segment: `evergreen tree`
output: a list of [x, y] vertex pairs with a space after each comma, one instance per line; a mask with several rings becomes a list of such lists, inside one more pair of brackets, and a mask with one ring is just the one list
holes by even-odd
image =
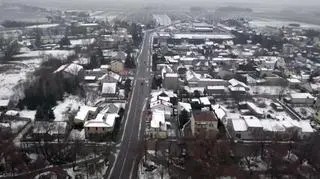
[[184, 109], [185, 110], [182, 110], [179, 116], [179, 122], [180, 126], [179, 126], [181, 130], [185, 124], [190, 120], [188, 112]]

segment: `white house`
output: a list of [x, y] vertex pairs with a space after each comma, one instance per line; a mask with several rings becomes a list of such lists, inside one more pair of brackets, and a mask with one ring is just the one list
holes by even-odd
[[113, 131], [115, 122], [117, 117], [119, 117], [119, 115], [117, 114], [103, 113], [99, 113], [95, 119], [86, 121], [84, 125], [86, 136], [89, 137], [92, 135], [98, 134], [99, 135], [108, 133]]
[[150, 107], [151, 111], [163, 111], [165, 115], [166, 119], [168, 119], [172, 116], [173, 112], [173, 107], [172, 103], [162, 100], [158, 100], [150, 103]]
[[163, 111], [159, 111], [155, 110], [152, 114], [152, 118], [150, 124], [150, 133], [152, 138], [166, 138], [168, 134], [167, 133], [167, 122], [165, 120], [165, 113]]
[[88, 120], [89, 115], [95, 115], [97, 112], [98, 107], [97, 109], [97, 107], [85, 106], [81, 106], [79, 111], [77, 113], [74, 119], [74, 123], [77, 124], [83, 123]]
[[102, 96], [109, 97], [115, 97], [117, 92], [117, 83], [103, 83], [102, 87], [102, 91], [101, 92]]
[[297, 105], [307, 105], [309, 106], [314, 104], [316, 99], [314, 96], [309, 93], [290, 93], [289, 96], [290, 103]]

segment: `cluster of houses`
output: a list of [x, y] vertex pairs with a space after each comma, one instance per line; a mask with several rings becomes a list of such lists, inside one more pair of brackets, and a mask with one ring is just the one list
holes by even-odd
[[[210, 24], [194, 22], [173, 25], [158, 33], [153, 42], [153, 63], [154, 79], [162, 79], [162, 84], [155, 87], [150, 99], [151, 121], [150, 125], [152, 136], [168, 137], [167, 129], [172, 126], [169, 119], [175, 119], [179, 124], [179, 116], [183, 110], [188, 112], [189, 119], [180, 132], [185, 135], [217, 135], [221, 126], [226, 128], [226, 135], [237, 140], [270, 140], [276, 137], [282, 140], [305, 139], [313, 135], [316, 131], [317, 124], [313, 123], [319, 104], [318, 92], [303, 89], [305, 85], [316, 86], [320, 74], [313, 75], [312, 81], [308, 80], [310, 75], [306, 78], [305, 74], [292, 70], [292, 61], [288, 61], [284, 54], [287, 50], [273, 48], [269, 51], [260, 44], [252, 44], [251, 40], [243, 44], [235, 44], [237, 35], [232, 32], [236, 29], [222, 24], [215, 26]], [[302, 65], [301, 71], [305, 70], [306, 65]], [[308, 70], [313, 72], [314, 67]]]
[[[126, 80], [128, 79], [129, 70], [125, 68], [125, 61], [130, 54], [132, 60], [137, 52], [134, 51], [127, 54], [126, 48], [132, 45], [132, 36], [126, 28], [113, 26], [107, 19], [96, 19], [86, 12], [78, 11], [66, 11], [59, 14], [54, 13], [48, 19], [48, 23], [40, 24], [19, 28], [18, 30], [4, 29], [0, 29], [0, 36], [6, 39], [17, 40], [20, 50], [19, 54], [13, 57], [19, 60], [26, 60], [47, 57], [61, 58], [63, 64], [52, 73], [55, 75], [59, 75], [63, 78], [70, 81], [79, 83], [84, 91], [86, 97], [85, 104], [79, 108], [73, 121], [75, 126], [81, 125], [85, 128], [86, 137], [97, 134], [104, 134], [112, 132], [117, 120], [121, 117], [120, 111], [125, 107], [126, 93], [131, 89], [124, 89]], [[46, 136], [50, 138], [66, 136], [71, 128], [66, 122], [46, 121], [35, 121], [33, 131], [35, 137]], [[9, 105], [11, 99], [1, 99], [0, 105], [1, 111], [5, 111], [14, 107]], [[60, 56], [59, 52], [63, 52]]]

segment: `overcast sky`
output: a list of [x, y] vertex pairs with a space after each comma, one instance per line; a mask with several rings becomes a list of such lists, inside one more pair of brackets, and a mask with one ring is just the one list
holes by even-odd
[[181, 5], [182, 2], [184, 6], [193, 5], [208, 7], [214, 6], [219, 4], [220, 5], [224, 3], [229, 5], [234, 3], [234, 4], [246, 6], [265, 6], [280, 7], [278, 8], [297, 6], [309, 7], [320, 6], [320, 0], [2, 0], [2, 2], [16, 2], [23, 3], [31, 5], [36, 5], [48, 8], [55, 8], [74, 9], [82, 7], [83, 8], [90, 8], [88, 9], [99, 7], [108, 7], [108, 5], [114, 6], [115, 5], [119, 6], [124, 5], [131, 5], [135, 3], [140, 6], [152, 4], [159, 3], [166, 5], [174, 4], [175, 5]]

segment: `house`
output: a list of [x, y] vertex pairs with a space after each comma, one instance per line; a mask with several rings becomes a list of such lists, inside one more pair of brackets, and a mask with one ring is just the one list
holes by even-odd
[[310, 106], [314, 104], [316, 99], [314, 96], [309, 93], [290, 93], [289, 96], [289, 101], [291, 104], [298, 105], [306, 105]]
[[165, 120], [165, 112], [156, 110], [152, 112], [152, 118], [150, 124], [150, 134], [152, 138], [167, 138], [168, 134], [167, 133], [167, 122]]
[[9, 106], [10, 100], [8, 99], [0, 99], [0, 110], [7, 110]]
[[96, 114], [98, 109], [97, 107], [85, 106], [81, 106], [79, 111], [77, 113], [74, 119], [74, 123], [77, 124], [83, 123], [89, 119], [87, 118], [91, 115], [95, 115]]
[[117, 93], [117, 83], [103, 83], [102, 88], [101, 95], [105, 97], [115, 97]]
[[251, 90], [250, 89], [250, 87], [244, 83], [235, 79], [232, 79], [228, 81], [229, 85], [229, 89], [230, 87], [233, 88], [242, 88], [246, 90], [247, 91]]
[[246, 122], [242, 119], [232, 119], [230, 125], [231, 126], [227, 126], [232, 130], [229, 130], [230, 135], [235, 139], [251, 139], [251, 135], [246, 124]]
[[179, 75], [176, 73], [166, 73], [164, 76], [164, 78], [163, 85], [165, 89], [173, 90], [177, 90], [179, 86], [179, 82], [178, 79]]
[[110, 67], [111, 71], [118, 73], [122, 72], [124, 69], [124, 63], [122, 61], [118, 60], [114, 60], [110, 62]]
[[225, 120], [227, 113], [226, 114], [227, 109], [222, 106], [218, 104], [214, 105], [211, 106], [211, 107], [216, 116], [217, 116], [218, 120], [223, 121]]
[[193, 136], [202, 135], [203, 135], [206, 137], [214, 137], [218, 132], [218, 120], [214, 113], [211, 111], [194, 111], [191, 118], [191, 128]]
[[208, 95], [220, 95], [225, 94], [227, 90], [225, 86], [207, 86], [206, 91]]
[[190, 103], [178, 102], [178, 108], [177, 106], [178, 114], [182, 114], [180, 113], [185, 110], [186, 111], [188, 112], [189, 116], [191, 116], [192, 108], [191, 104]]
[[210, 102], [208, 97], [200, 97], [199, 99], [201, 104], [205, 107], [210, 107], [211, 106], [211, 102]]
[[60, 66], [54, 73], [62, 73], [63, 77], [68, 79], [71, 78], [76, 77], [82, 79], [84, 76], [84, 71], [83, 66], [73, 63], [69, 64], [68, 64]]
[[257, 117], [253, 116], [241, 116], [240, 118], [244, 120], [247, 126], [248, 130], [254, 138], [262, 138], [263, 136], [263, 127], [260, 121]]
[[160, 100], [152, 101], [150, 103], [150, 107], [151, 111], [160, 111], [164, 112], [166, 120], [167, 119], [171, 118], [171, 117], [173, 113], [173, 107], [172, 103], [171, 103], [167, 101], [162, 100], [158, 99]]
[[103, 135], [109, 133], [113, 131], [116, 119], [117, 117], [118, 119], [119, 115], [114, 113], [99, 113], [96, 117], [95, 119], [86, 121], [84, 124], [85, 131], [86, 137], [91, 137], [97, 135]]
[[102, 83], [116, 83], [121, 82], [122, 78], [119, 74], [109, 71], [110, 72], [107, 72], [101, 77], [97, 79]]

